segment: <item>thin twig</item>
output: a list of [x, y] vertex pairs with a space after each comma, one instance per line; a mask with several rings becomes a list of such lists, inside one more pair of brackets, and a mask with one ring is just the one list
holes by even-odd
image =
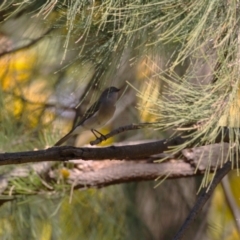
[[[96, 145], [104, 141], [113, 136], [126, 131], [135, 130], [150, 127], [148, 126], [154, 127], [152, 126], [157, 125], [157, 122], [151, 123], [148, 122], [146, 123], [132, 124], [120, 127], [116, 129], [105, 135], [101, 136], [95, 140], [90, 142], [91, 145]], [[216, 135], [215, 143], [222, 142], [229, 142], [229, 129], [227, 128], [222, 128], [222, 132], [221, 130], [217, 136]], [[185, 135], [185, 141], [186, 143], [188, 138], [188, 140], [192, 137], [186, 137]], [[190, 145], [194, 145], [193, 143]], [[187, 134], [190, 135], [190, 133]]]
[[135, 130], [145, 128], [153, 125], [153, 123], [141, 123], [137, 124], [132, 124], [120, 127], [116, 129], [105, 135], [103, 135], [99, 137], [95, 140], [90, 142], [91, 145], [96, 145], [108, 139], [113, 136], [126, 131]]

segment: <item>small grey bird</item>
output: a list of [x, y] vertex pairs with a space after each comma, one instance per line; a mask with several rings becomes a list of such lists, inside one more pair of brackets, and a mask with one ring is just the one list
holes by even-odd
[[59, 146], [61, 145], [71, 137], [75, 135], [77, 135], [86, 130], [91, 130], [95, 136], [96, 136], [94, 132], [96, 128], [99, 128], [103, 126], [111, 119], [114, 114], [116, 107], [115, 105], [117, 101], [119, 89], [115, 87], [111, 87], [104, 90], [97, 101], [89, 108], [83, 117], [79, 122], [76, 127], [75, 127], [67, 134], [57, 142], [54, 146]]

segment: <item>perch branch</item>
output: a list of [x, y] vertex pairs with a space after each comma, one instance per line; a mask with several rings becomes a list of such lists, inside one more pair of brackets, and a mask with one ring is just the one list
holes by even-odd
[[10, 153], [0, 153], [0, 165], [18, 164], [31, 162], [33, 163], [45, 161], [66, 161], [75, 159], [90, 160], [102, 160], [106, 159], [125, 160], [146, 159], [152, 155], [162, 153], [167, 150], [169, 150], [169, 147], [178, 145], [184, 142], [186, 140], [180, 137], [176, 137], [170, 140], [161, 140], [153, 142], [133, 145], [116, 146], [112, 146], [101, 148], [86, 148], [88, 147], [79, 148], [68, 146], [58, 147], [54, 147], [44, 150], [31, 151]]
[[113, 136], [126, 131], [135, 130], [145, 128], [151, 125], [153, 125], [153, 123], [142, 123], [138, 124], [132, 124], [120, 127], [116, 129], [105, 135], [99, 137], [95, 140], [90, 142], [91, 145], [96, 145], [108, 139]]

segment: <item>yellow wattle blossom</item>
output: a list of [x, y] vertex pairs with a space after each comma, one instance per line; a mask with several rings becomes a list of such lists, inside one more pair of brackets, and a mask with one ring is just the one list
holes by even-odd
[[47, 85], [47, 81], [44, 79], [39, 79], [34, 72], [38, 54], [36, 49], [27, 49], [29, 50], [24, 50], [13, 53], [2, 58], [0, 58], [0, 82], [2, 90], [6, 95], [4, 98], [6, 109], [8, 113], [13, 115], [17, 119], [21, 118], [25, 122], [28, 127], [35, 127], [39, 122], [40, 118], [42, 120], [46, 118], [46, 122], [54, 118], [45, 111], [43, 112], [44, 108], [44, 104], [48, 98], [51, 93], [50, 89]]
[[19, 51], [15, 53], [6, 56], [2, 58], [0, 58], [0, 76], [1, 86], [3, 90], [8, 91], [9, 91], [15, 88], [18, 88], [29, 80], [30, 77], [33, 69], [33, 66], [36, 60], [36, 51], [31, 50], [25, 51], [27, 50], [23, 51]]

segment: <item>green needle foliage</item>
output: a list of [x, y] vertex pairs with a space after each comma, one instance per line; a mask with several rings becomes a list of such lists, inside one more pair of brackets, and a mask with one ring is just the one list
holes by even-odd
[[[169, 150], [174, 153], [189, 146], [199, 146], [214, 143], [217, 136], [222, 135], [226, 128], [229, 130], [229, 158], [238, 161], [238, 155], [234, 156], [239, 149], [240, 102], [239, 63], [240, 56], [239, 45], [239, 22], [240, 14], [238, 1], [214, 0], [129, 0], [125, 1], [119, 0], [94, 1], [84, 0], [66, 1], [62, 0], [38, 1], [12, 1], [1, 2], [0, 9], [0, 19], [3, 24], [12, 18], [19, 19], [23, 16], [27, 16], [27, 21], [31, 27], [35, 26], [28, 22], [30, 17], [43, 28], [51, 27], [56, 31], [62, 45], [61, 52], [57, 54], [56, 47], [50, 46], [55, 50], [53, 60], [56, 55], [59, 63], [65, 63], [55, 72], [63, 71], [76, 62], [90, 66], [92, 77], [88, 84], [91, 88], [97, 85], [123, 84], [117, 80], [112, 80], [115, 73], [120, 67], [120, 62], [124, 61], [136, 66], [143, 57], [153, 59], [151, 64], [157, 66], [144, 83], [138, 84], [134, 82], [130, 82], [138, 91], [138, 96], [150, 103], [147, 111], [155, 117], [151, 127], [163, 131], [168, 131], [173, 135], [183, 134], [186, 138], [186, 142], [182, 145]], [[152, 84], [152, 90], [158, 89], [157, 99], [151, 94], [146, 95], [139, 89]], [[22, 135], [20, 126], [11, 129], [15, 134], [1, 132], [0, 137], [12, 136], [13, 140], [17, 134]], [[42, 182], [33, 177], [30, 194], [36, 192]], [[6, 116], [2, 111], [2, 118], [6, 129], [12, 118], [8, 121]], [[26, 187], [22, 183], [17, 189], [22, 193], [26, 193]], [[0, 102], [1, 106], [5, 106], [7, 98], [3, 97]], [[146, 110], [145, 105], [140, 105], [139, 110]], [[159, 56], [161, 64], [154, 59]], [[208, 158], [211, 160], [211, 151]]]

